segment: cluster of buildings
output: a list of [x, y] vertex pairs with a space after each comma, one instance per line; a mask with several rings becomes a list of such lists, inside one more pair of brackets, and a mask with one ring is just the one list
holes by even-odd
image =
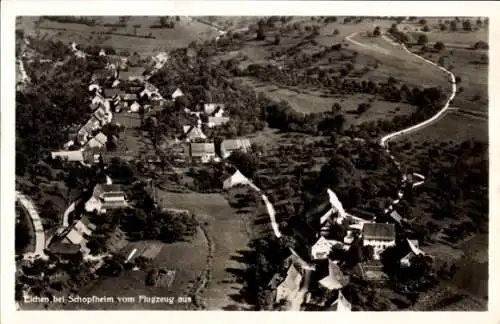
[[[397, 246], [407, 252], [396, 266], [409, 267], [414, 257], [426, 253], [419, 249], [418, 240], [397, 240], [397, 230], [401, 224], [401, 216], [388, 218], [388, 222], [367, 221], [346, 213], [334, 193], [328, 189], [330, 202], [318, 206], [312, 213], [306, 214], [306, 221], [299, 220], [294, 224], [295, 236], [300, 240], [301, 256], [293, 250], [291, 256], [285, 263], [286, 273], [276, 274], [279, 279], [273, 278], [272, 283], [275, 289], [275, 302], [288, 301], [297, 309], [303, 304], [312, 304], [325, 307], [331, 310], [344, 311], [351, 309], [351, 305], [342, 294], [342, 288], [346, 286], [353, 276], [359, 280], [380, 282], [387, 280], [387, 276], [383, 271], [381, 256], [386, 249]], [[359, 261], [355, 266], [344, 267], [344, 258], [356, 244], [358, 248], [371, 250], [368, 260], [364, 259]], [[332, 291], [338, 297], [334, 300], [326, 300], [324, 296], [331, 296]], [[317, 294], [318, 290], [324, 292], [330, 292], [330, 294]]]

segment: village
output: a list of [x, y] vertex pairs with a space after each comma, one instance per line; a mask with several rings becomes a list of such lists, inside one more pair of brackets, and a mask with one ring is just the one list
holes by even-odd
[[[308, 114], [293, 110], [286, 100], [271, 99], [246, 86], [249, 68], [236, 67], [235, 59], [219, 61], [218, 55], [240, 42], [239, 37], [220, 31], [216, 39], [167, 51], [155, 50], [153, 54], [111, 53], [105, 47], [86, 48], [71, 41], [69, 48], [71, 58], [54, 59], [47, 63], [81, 65], [91, 72], [83, 78], [86, 107], [81, 107], [82, 119], [64, 128], [48, 150], [41, 150], [38, 164], [22, 178], [16, 192], [16, 207], [24, 211], [33, 228], [32, 251], [17, 254], [16, 291], [18, 301], [37, 295], [116, 293], [113, 286], [119, 285], [120, 292], [136, 291], [142, 296], [171, 293], [184, 294], [190, 303], [171, 306], [175, 309], [196, 309], [314, 311], [396, 310], [409, 308], [426, 293], [450, 279], [456, 271], [455, 262], [448, 262], [440, 244], [451, 250], [460, 247], [449, 243], [452, 231], [438, 232], [420, 213], [442, 214], [441, 209], [422, 206], [423, 192], [440, 189], [435, 182], [446, 176], [425, 168], [409, 167], [393, 138], [424, 128], [447, 111], [457, 91], [455, 75], [446, 68], [409, 51], [404, 44], [396, 44], [427, 66], [438, 67], [445, 74], [452, 93], [444, 91], [425, 115], [390, 126], [384, 124], [375, 131], [364, 132], [354, 127], [343, 129], [343, 113], [350, 118], [336, 100], [329, 100], [329, 111]], [[62, 212], [46, 207], [47, 190], [37, 196], [33, 187], [43, 181], [40, 170], [50, 169], [52, 181], [63, 183], [64, 199]], [[30, 79], [25, 70], [31, 68], [24, 54], [17, 61], [19, 92], [29, 89]], [[50, 223], [46, 220], [53, 210], [55, 215]], [[348, 37], [343, 41], [357, 44]], [[71, 278], [66, 282], [56, 276]]]

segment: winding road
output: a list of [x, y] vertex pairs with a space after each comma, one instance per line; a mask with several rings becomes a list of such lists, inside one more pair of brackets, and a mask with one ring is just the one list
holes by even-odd
[[31, 199], [20, 192], [16, 190], [16, 199], [18, 200], [28, 213], [32, 222], [35, 234], [35, 248], [33, 252], [24, 253], [23, 257], [26, 259], [42, 257], [42, 258], [46, 257], [44, 252], [46, 239], [41, 219]]

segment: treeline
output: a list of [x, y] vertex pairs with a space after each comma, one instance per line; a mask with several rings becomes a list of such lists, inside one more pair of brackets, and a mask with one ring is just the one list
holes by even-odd
[[60, 23], [64, 23], [81, 24], [86, 25], [92, 27], [98, 25], [96, 19], [92, 19], [84, 17], [70, 16], [43, 16], [42, 19], [45, 20], [54, 21]]

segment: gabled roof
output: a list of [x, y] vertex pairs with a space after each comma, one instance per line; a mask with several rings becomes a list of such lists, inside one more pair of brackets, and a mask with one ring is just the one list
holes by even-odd
[[174, 99], [181, 96], [184, 96], [183, 92], [178, 88], [172, 93], [172, 96], [171, 94], [172, 99]]
[[325, 287], [330, 290], [334, 290], [339, 289], [347, 285], [349, 281], [349, 277], [344, 275], [337, 264], [329, 260], [329, 271], [328, 275], [320, 280], [319, 284]]
[[83, 161], [83, 152], [79, 150], [75, 151], [65, 151], [53, 152], [51, 153], [52, 159], [61, 158], [62, 160], [73, 161]]
[[127, 92], [118, 88], [106, 88], [108, 89], [104, 89], [104, 93], [107, 98], [111, 98], [117, 95], [123, 97], [126, 93]]
[[114, 184], [109, 185], [107, 184], [97, 184], [94, 188], [93, 193], [93, 197], [99, 197], [104, 194], [107, 193], [113, 193], [111, 192], [118, 193], [123, 192], [122, 188], [120, 185]]
[[231, 118], [222, 116], [224, 117], [209, 116], [208, 119], [208, 123], [216, 125], [222, 125], [227, 123], [231, 120], [229, 119]]
[[193, 157], [198, 157], [202, 156], [206, 154], [215, 154], [215, 148], [214, 143], [190, 143], [190, 149], [192, 158]]
[[224, 150], [228, 151], [239, 150], [246, 151], [251, 148], [251, 144], [249, 139], [245, 138], [241, 138], [243, 139], [233, 139], [223, 140], [221, 144], [221, 149]]
[[223, 104], [214, 103], [210, 103], [208, 104], [204, 104], [204, 111], [205, 113], [210, 115], [215, 113], [220, 109], [224, 109], [225, 107], [225, 105]]
[[395, 210], [393, 211], [389, 214], [396, 222], [401, 223], [402, 219], [401, 215], [396, 211]]
[[332, 304], [331, 308], [336, 311], [339, 312], [351, 312], [352, 305], [351, 304], [343, 295], [341, 292], [342, 291], [339, 291], [339, 295], [336, 301]]
[[394, 224], [374, 223], [365, 223], [363, 226], [363, 235], [362, 233], [364, 239], [377, 240], [395, 240], [395, 228]]
[[105, 110], [101, 107], [94, 112], [93, 116], [94, 116], [99, 120], [102, 122], [106, 121], [107, 119], [107, 114]]
[[302, 282], [302, 276], [300, 272], [294, 264], [291, 264], [287, 272], [286, 278], [285, 279], [279, 286], [289, 290], [291, 291], [295, 291], [299, 290], [301, 282]]
[[187, 138], [192, 139], [206, 139], [206, 135], [204, 134], [200, 128], [196, 127], [192, 127], [186, 134]]

